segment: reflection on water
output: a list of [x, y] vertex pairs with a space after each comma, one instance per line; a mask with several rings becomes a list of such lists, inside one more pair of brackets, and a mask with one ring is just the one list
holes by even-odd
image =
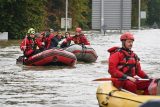
[[[119, 38], [119, 34], [108, 34], [107, 36], [103, 36], [99, 34], [94, 34], [87, 36], [91, 42], [92, 46], [97, 52], [98, 56], [98, 60], [94, 63], [91, 64], [80, 62], [79, 61], [75, 67], [53, 66], [44, 66], [46, 67], [40, 66], [36, 67], [20, 65], [16, 65], [16, 60], [22, 53], [19, 49], [18, 45], [21, 41], [16, 41], [0, 42], [0, 103], [1, 107], [50, 107], [50, 106], [55, 107], [98, 107], [98, 103], [96, 99], [96, 90], [99, 84], [99, 83], [91, 81], [94, 79], [109, 76], [107, 72], [107, 59], [109, 55], [107, 49], [113, 46], [117, 46], [121, 45]], [[160, 40], [159, 35], [160, 30], [146, 30], [138, 32], [134, 32], [136, 38], [133, 49], [139, 56], [141, 59], [142, 67], [150, 76], [155, 77], [160, 73], [160, 58], [159, 54], [160, 50], [160, 46], [158, 45]]]

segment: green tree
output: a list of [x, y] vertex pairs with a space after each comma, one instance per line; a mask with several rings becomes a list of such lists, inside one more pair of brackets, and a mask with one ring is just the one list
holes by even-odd
[[[61, 18], [66, 16], [65, 15], [65, 0], [0, 0], [0, 15], [0, 32], [4, 32], [5, 31], [9, 32], [9, 38], [11, 39], [22, 38], [30, 27], [32, 27], [36, 29], [36, 31], [40, 31], [45, 29], [48, 28], [53, 28], [56, 30], [60, 29], [61, 22]], [[68, 17], [73, 19], [72, 20], [73, 29], [78, 26], [83, 28], [84, 29], [90, 29], [91, 25], [91, 4], [92, 0], [68, 0], [69, 6], [68, 11]]]
[[155, 23], [153, 22], [156, 22], [160, 28], [160, 0], [149, 0], [148, 3], [148, 14], [147, 21], [149, 26], [151, 26]]
[[20, 38], [21, 35], [25, 35], [25, 33], [28, 29], [28, 28], [32, 27], [36, 29], [37, 31], [43, 29], [45, 26], [45, 4], [44, 6], [45, 0], [1, 0], [0, 3], [0, 15], [0, 31], [2, 32], [6, 31], [9, 32], [9, 38], [13, 39]]
[[69, 0], [70, 2], [69, 8], [70, 10], [70, 15], [72, 16], [73, 24], [73, 28], [77, 27], [78, 26], [83, 28], [84, 29], [89, 29], [91, 26], [91, 2], [93, 1], [89, 0]]
[[[72, 18], [72, 24], [73, 29], [78, 26], [83, 28], [84, 29], [89, 29], [91, 25], [91, 0], [68, 0], [68, 5], [69, 3], [68, 10], [68, 17], [71, 18]], [[54, 28], [56, 30], [60, 29], [61, 22], [61, 18], [64, 17], [65, 17], [65, 0], [48, 0], [47, 7], [48, 15], [47, 19], [48, 17], [47, 23], [48, 27]]]
[[[138, 27], [138, 16], [139, 12], [138, 14], [139, 9], [138, 11], [138, 4], [139, 6], [138, 2], [139, 4], [139, 0], [132, 0], [132, 23], [131, 21], [133, 29], [134, 27]], [[147, 13], [147, 11], [148, 5], [147, 7], [148, 0], [141, 0], [141, 11], [146, 11]], [[146, 19], [141, 19], [141, 26], [147, 25], [146, 24]]]
[[61, 21], [61, 17], [65, 17], [65, 0], [48, 0], [46, 7], [47, 7], [47, 14], [48, 12], [47, 17], [47, 23], [48, 27], [53, 28], [55, 30], [59, 30], [60, 29]]

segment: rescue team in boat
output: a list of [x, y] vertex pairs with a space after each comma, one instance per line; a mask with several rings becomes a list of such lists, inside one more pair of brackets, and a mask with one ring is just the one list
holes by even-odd
[[[149, 78], [148, 76], [141, 68], [138, 56], [131, 50], [134, 40], [134, 38], [132, 34], [128, 32], [125, 33], [120, 36], [120, 39], [122, 43], [122, 47], [113, 47], [108, 50], [110, 54], [109, 61], [109, 68], [108, 72], [110, 73], [112, 78], [126, 79], [124, 80], [126, 81], [118, 80], [112, 80], [113, 84], [116, 88], [123, 88], [134, 93], [138, 93], [135, 91], [140, 90], [144, 90], [144, 94], [146, 95], [151, 93], [155, 89], [150, 89], [153, 88], [148, 86], [151, 84], [151, 81], [137, 81], [136, 77], [134, 76], [138, 76], [141, 78]], [[55, 47], [59, 47], [64, 48], [70, 46], [72, 40], [75, 44], [79, 44], [90, 45], [89, 41], [87, 39], [82, 32], [82, 29], [78, 27], [75, 31], [75, 36], [70, 36], [70, 33], [68, 32], [65, 33], [64, 37], [60, 31], [58, 31], [56, 36], [53, 33], [53, 29], [50, 29], [45, 32], [37, 33], [35, 33], [35, 29], [31, 28], [28, 31], [26, 36], [23, 40], [20, 46], [20, 48], [23, 52], [25, 57], [27, 58], [45, 50], [50, 49]], [[153, 83], [155, 82], [152, 82], [153, 86], [154, 85]]]
[[[113, 86], [114, 86], [119, 89], [122, 88], [134, 93], [138, 94], [149, 95], [155, 95], [160, 94], [157, 90], [160, 90], [159, 81], [156, 79], [151, 79], [148, 81], [142, 81], [137, 78], [140, 78], [149, 79], [149, 76], [141, 69], [140, 60], [138, 56], [131, 50], [133, 45], [134, 39], [135, 41], [133, 34], [127, 32], [123, 34], [122, 34], [120, 38], [120, 39], [122, 43], [122, 47], [113, 47], [107, 50], [110, 54], [108, 67], [108, 71], [112, 78], [117, 78], [112, 80]], [[21, 50], [24, 52], [24, 56], [28, 58], [40, 52], [56, 47], [64, 48], [70, 46], [72, 40], [75, 44], [79, 44], [90, 45], [89, 41], [87, 39], [82, 32], [82, 28], [76, 28], [76, 32], [75, 36], [70, 36], [70, 33], [68, 32], [65, 33], [65, 36], [62, 36], [62, 33], [58, 31], [56, 36], [53, 33], [53, 29], [47, 30], [49, 31], [39, 33], [35, 33], [35, 29], [31, 28], [28, 31], [26, 36], [22, 42], [20, 46]], [[142, 91], [139, 93], [138, 89]]]
[[75, 31], [75, 35], [74, 36], [70, 36], [70, 33], [68, 32], [65, 33], [65, 36], [62, 35], [62, 32], [58, 31], [56, 35], [53, 34], [53, 29], [50, 29], [44, 32], [39, 33], [35, 33], [35, 29], [31, 28], [28, 30], [27, 34], [20, 45], [20, 49], [22, 50], [25, 57], [28, 58], [36, 54], [45, 50], [57, 47], [60, 48], [64, 48], [70, 46], [72, 40], [75, 44], [79, 44], [90, 45], [90, 43], [82, 32], [82, 29], [78, 27], [77, 27]]
[[150, 79], [149, 78], [149, 77], [141, 68], [140, 62], [140, 58], [131, 50], [133, 45], [134, 39], [135, 41], [133, 34], [127, 32], [123, 34], [122, 34], [120, 38], [120, 40], [122, 43], [122, 47], [113, 47], [109, 49], [108, 50], [108, 51], [110, 54], [108, 67], [108, 71], [112, 78], [116, 78], [118, 79], [113, 79], [112, 82], [115, 87], [119, 89], [122, 88], [134, 93], [135, 93], [139, 94], [141, 93], [138, 93], [138, 90], [143, 90], [141, 94], [146, 95], [153, 95], [160, 94], [160, 92], [155, 91], [158, 89], [157, 82], [159, 80], [151, 79], [148, 81], [143, 81], [139, 80], [138, 82], [138, 78]]

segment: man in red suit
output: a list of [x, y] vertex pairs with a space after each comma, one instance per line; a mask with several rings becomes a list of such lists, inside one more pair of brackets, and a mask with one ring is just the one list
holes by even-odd
[[82, 29], [78, 27], [79, 28], [76, 28], [75, 32], [76, 32], [75, 36], [66, 38], [66, 42], [65, 40], [64, 44], [70, 42], [70, 41], [74, 41], [75, 44], [90, 45], [90, 43], [82, 32]]
[[121, 42], [122, 42], [122, 46], [121, 48], [115, 47], [109, 49], [108, 51], [110, 52], [109, 63], [109, 68], [108, 72], [110, 73], [112, 78], [117, 78], [120, 80], [116, 80], [112, 81], [114, 86], [118, 88], [123, 88], [134, 93], [137, 93], [137, 90], [144, 90], [144, 94], [149, 94], [148, 91], [148, 86], [150, 85], [150, 81], [143, 81], [137, 80], [137, 76], [141, 78], [148, 78], [148, 75], [141, 69], [140, 60], [136, 54], [131, 50], [132, 46], [133, 46], [134, 38], [132, 34], [128, 32], [122, 34], [120, 38]]

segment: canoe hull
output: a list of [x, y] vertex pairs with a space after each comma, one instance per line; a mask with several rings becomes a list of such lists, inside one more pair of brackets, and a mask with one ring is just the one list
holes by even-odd
[[125, 91], [121, 91], [114, 87], [111, 82], [107, 82], [102, 84], [98, 87], [97, 91], [96, 96], [97, 94], [97, 99], [100, 107], [138, 107], [143, 103], [147, 101], [155, 99], [159, 99], [160, 101], [160, 96], [155, 96], [143, 95], [139, 95], [132, 93], [127, 92]]

